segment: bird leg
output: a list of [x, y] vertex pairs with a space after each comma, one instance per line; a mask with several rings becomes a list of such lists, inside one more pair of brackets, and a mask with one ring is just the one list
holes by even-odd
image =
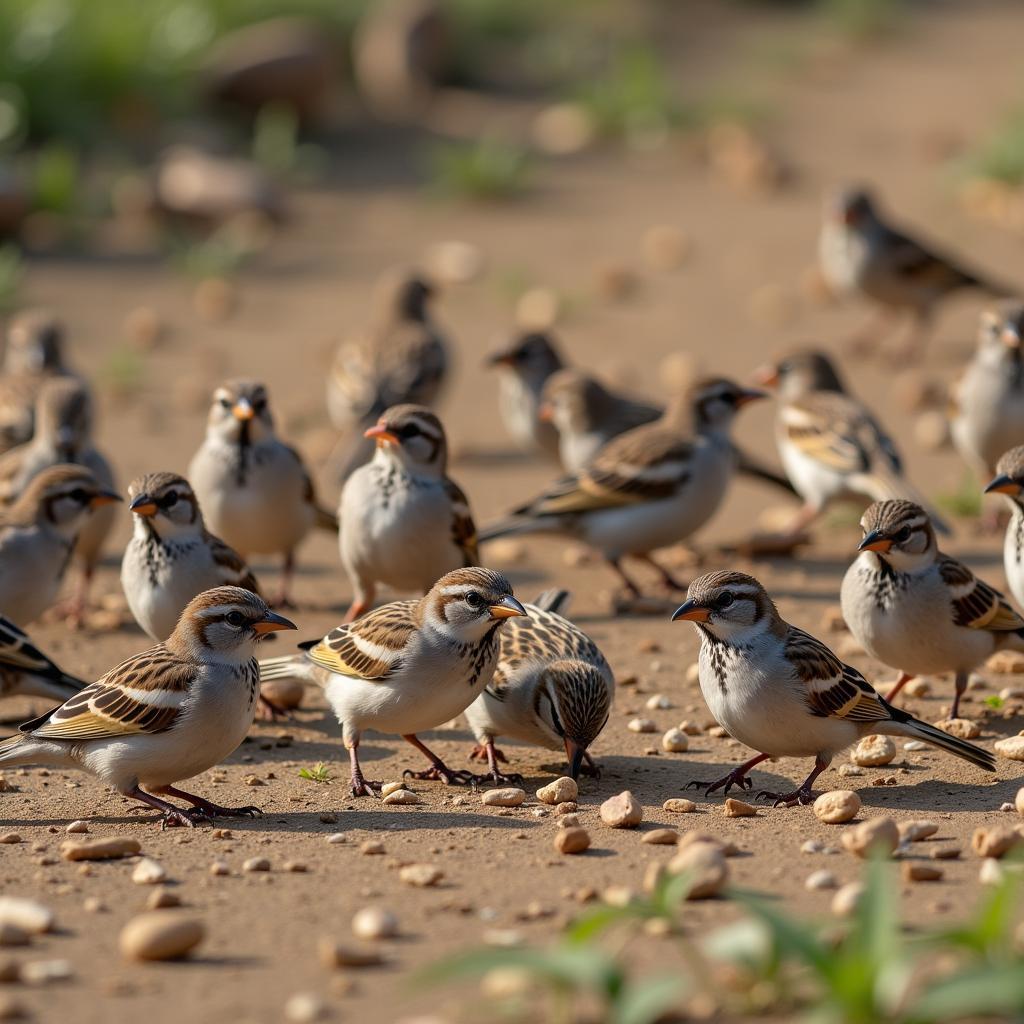
[[799, 804], [807, 805], [814, 802], [815, 796], [812, 787], [815, 780], [831, 763], [831, 759], [826, 761], [819, 756], [815, 762], [815, 766], [799, 788], [787, 794], [779, 794], [762, 790], [757, 793], [755, 799], [771, 799], [773, 807], [785, 806], [790, 807]]
[[192, 804], [206, 818], [221, 817], [254, 817], [261, 816], [263, 812], [260, 808], [250, 805], [235, 807], [226, 807], [218, 805], [203, 798], [186, 792], [171, 786], [165, 786], [155, 790], [156, 793], [183, 799]]
[[201, 810], [184, 810], [154, 795], [144, 791], [136, 785], [133, 789], [124, 792], [123, 795], [130, 797], [161, 812], [161, 830], [170, 827], [186, 827], [190, 828], [209, 819]]
[[498, 784], [522, 784], [523, 776], [518, 773], [503, 773], [498, 768], [498, 762], [507, 763], [507, 757], [495, 747], [493, 738], [488, 738], [485, 743], [475, 745], [469, 756], [469, 760], [486, 760], [488, 764], [488, 778]]
[[602, 774], [601, 769], [594, 760], [589, 751], [585, 751], [583, 755], [584, 763], [581, 767], [581, 773], [595, 779], [600, 779]]
[[374, 597], [374, 592], [373, 588], [369, 588], [363, 593], [356, 596], [349, 607], [343, 620], [344, 623], [350, 623], [354, 621], [369, 610], [372, 605]]
[[901, 672], [897, 680], [885, 696], [886, 701], [892, 702], [906, 684], [914, 678], [914, 675], [905, 672]]
[[967, 672], [962, 671], [958, 671], [955, 678], [955, 693], [953, 702], [950, 711], [949, 719], [955, 719], [959, 717], [959, 706], [962, 694], [966, 691], [969, 677]]
[[275, 600], [271, 603], [273, 607], [286, 608], [296, 608], [295, 604], [291, 599], [291, 588], [294, 570], [294, 551], [288, 551], [285, 555], [282, 571], [282, 577], [279, 591]]
[[761, 753], [735, 768], [723, 777], [709, 784], [699, 780], [692, 780], [683, 789], [699, 789], [706, 786], [704, 794], [706, 797], [724, 787], [723, 795], [727, 795], [734, 784], [742, 789], [752, 789], [753, 781], [746, 777], [748, 772], [759, 763], [769, 758], [770, 755]]
[[83, 566], [81, 574], [75, 586], [73, 596], [59, 606], [58, 614], [64, 617], [66, 626], [71, 630], [78, 631], [83, 627], [88, 604], [88, 596], [94, 569], [90, 566]]
[[630, 597], [638, 598], [642, 595], [639, 589], [622, 568], [620, 563], [620, 559], [616, 558], [606, 557], [607, 564], [613, 569], [623, 582], [627, 593]]
[[686, 592], [688, 586], [679, 582], [663, 567], [657, 563], [649, 553], [635, 556], [655, 570], [658, 574], [662, 584], [667, 590], [675, 592]]
[[351, 770], [350, 774], [351, 792], [354, 797], [369, 796], [377, 796], [383, 783], [365, 780], [358, 759], [357, 751], [358, 741], [348, 745]]
[[480, 777], [466, 770], [453, 770], [447, 767], [441, 759], [424, 745], [415, 734], [407, 734], [402, 737], [423, 753], [431, 761], [431, 768], [420, 771], [414, 771], [407, 768], [403, 773], [403, 777], [409, 777], [419, 780], [441, 780], [445, 785], [460, 784], [467, 785], [480, 781]]

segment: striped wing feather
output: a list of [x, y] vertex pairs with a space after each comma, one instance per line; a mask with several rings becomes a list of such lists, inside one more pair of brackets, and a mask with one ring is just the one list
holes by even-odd
[[409, 600], [391, 603], [374, 610], [352, 623], [335, 628], [307, 653], [312, 661], [336, 674], [373, 681], [386, 680], [400, 668], [404, 651], [411, 636], [418, 626], [415, 615], [418, 601]]
[[942, 579], [951, 588], [954, 618], [957, 625], [996, 632], [1004, 632], [1024, 629], [1024, 619], [1015, 611], [998, 591], [974, 575], [969, 568], [951, 557], [944, 556], [940, 562], [939, 568]]
[[14, 668], [42, 674], [61, 674], [53, 662], [34, 646], [26, 634], [16, 625], [4, 616], [0, 615], [0, 664]]
[[445, 491], [452, 504], [453, 519], [451, 531], [453, 543], [462, 551], [464, 558], [463, 567], [479, 565], [479, 556], [477, 532], [466, 495], [454, 481], [445, 477], [444, 484]]

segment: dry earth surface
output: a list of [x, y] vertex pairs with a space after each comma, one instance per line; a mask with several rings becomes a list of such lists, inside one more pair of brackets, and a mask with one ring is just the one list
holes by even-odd
[[[148, 356], [137, 394], [104, 400], [99, 436], [124, 483], [143, 470], [184, 469], [202, 434], [207, 394], [221, 376], [245, 373], [267, 380], [284, 433], [321, 461], [330, 447], [320, 379], [336, 339], [363, 319], [368, 285], [381, 268], [415, 258], [432, 242], [456, 237], [479, 245], [488, 257], [486, 278], [444, 294], [440, 315], [458, 349], [458, 372], [442, 409], [457, 453], [453, 471], [484, 523], [546, 482], [550, 466], [509, 455], [482, 356], [512, 326], [511, 307], [496, 281], [505, 273], [557, 288], [577, 298], [560, 334], [572, 358], [639, 390], [658, 394], [661, 360], [674, 351], [692, 352], [705, 368], [745, 377], [769, 355], [798, 341], [819, 343], [836, 352], [866, 311], [810, 303], [798, 283], [813, 260], [821, 189], [837, 181], [865, 178], [880, 184], [891, 207], [1010, 279], [1022, 279], [1020, 238], [966, 218], [934, 156], [934, 139], [970, 142], [988, 130], [1019, 89], [1020, 12], [1010, 3], [939, 5], [897, 37], [861, 52], [834, 46], [784, 74], [761, 69], [743, 56], [799, 31], [798, 22], [743, 13], [743, 23], [705, 4], [706, 31], [680, 62], [683, 85], [749, 66], [750, 86], [779, 111], [769, 130], [796, 175], [790, 188], [770, 196], [741, 195], [711, 177], [685, 141], [648, 155], [603, 152], [545, 167], [532, 196], [502, 207], [437, 202], [410, 188], [374, 186], [372, 174], [296, 198], [297, 220], [260, 264], [240, 280], [241, 308], [226, 324], [210, 326], [192, 312], [189, 284], [156, 265], [131, 261], [38, 262], [30, 268], [29, 298], [56, 308], [69, 322], [76, 365], [97, 375], [123, 343], [122, 321], [134, 307], [152, 306], [168, 326], [167, 336]], [[230, 836], [206, 828], [165, 832], [87, 778], [39, 770], [7, 772], [10, 789], [0, 794], [1, 827], [24, 841], [0, 847], [0, 894], [34, 895], [56, 911], [61, 928], [12, 958], [70, 960], [73, 981], [11, 992], [39, 1020], [278, 1021], [293, 993], [312, 992], [340, 1019], [391, 1021], [430, 1011], [445, 1021], [487, 1012], [452, 990], [428, 991], [408, 985], [410, 971], [507, 929], [541, 943], [578, 907], [573, 892], [639, 885], [647, 863], [669, 856], [640, 837], [655, 826], [705, 830], [734, 841], [743, 853], [731, 862], [736, 883], [776, 894], [792, 909], [824, 914], [832, 894], [804, 891], [804, 877], [822, 866], [849, 882], [861, 867], [848, 853], [801, 855], [805, 839], [838, 845], [840, 827], [821, 824], [808, 809], [761, 809], [754, 818], [726, 819], [716, 796], [685, 817], [661, 810], [691, 779], [714, 779], [747, 754], [730, 739], [696, 735], [684, 755], [660, 752], [660, 733], [683, 720], [711, 725], [696, 683], [687, 679], [698, 643], [688, 624], [608, 614], [613, 580], [599, 564], [568, 565], [560, 543], [536, 541], [506, 568], [521, 598], [557, 583], [574, 591], [573, 615], [598, 640], [622, 682], [613, 716], [595, 751], [604, 776], [582, 782], [579, 816], [594, 840], [586, 857], [562, 857], [552, 850], [555, 816], [538, 817], [532, 792], [561, 771], [549, 752], [504, 745], [531, 798], [511, 812], [482, 806], [479, 794], [415, 782], [421, 805], [397, 808], [348, 797], [340, 732], [315, 692], [291, 723], [258, 726], [228, 763], [194, 785], [221, 803], [258, 803], [266, 816], [230, 825]], [[953, 919], [977, 900], [979, 867], [968, 842], [977, 825], [1006, 823], [998, 808], [1019, 788], [1020, 766], [1002, 759], [994, 779], [937, 752], [900, 749], [894, 764], [843, 780], [835, 765], [819, 783], [859, 789], [867, 814], [931, 818], [941, 826], [933, 842], [963, 847], [941, 882], [904, 887], [904, 912], [917, 924]], [[83, 818], [94, 836], [133, 835], [173, 880], [172, 890], [207, 927], [207, 940], [189, 963], [137, 967], [121, 961], [118, 931], [151, 894], [131, 881], [132, 861], [96, 864], [87, 872], [57, 856], [67, 822]], [[834, 517], [799, 559], [745, 563], [715, 555], [715, 543], [744, 534], [777, 495], [741, 482], [700, 542], [705, 565], [748, 569], [764, 581], [786, 618], [819, 634], [857, 540], [855, 517]], [[928, 453], [916, 445], [893, 369], [876, 362], [848, 367], [854, 386], [881, 413], [907, 454], [914, 478], [931, 494], [955, 490], [963, 471], [953, 452]], [[332, 540], [322, 534], [305, 545], [297, 590], [301, 636], [319, 636], [339, 620], [350, 595]], [[69, 636], [59, 624], [37, 625], [36, 638], [66, 667], [91, 679], [145, 643], [124, 615], [120, 628]], [[400, 920], [400, 938], [383, 943], [385, 966], [341, 971], [320, 964], [320, 939], [349, 940], [352, 914], [370, 904], [392, 908]], [[923, 373], [948, 381], [970, 350], [978, 304], [966, 299], [947, 309]], [[640, 260], [640, 238], [654, 224], [675, 224], [693, 240], [693, 257], [676, 273], [648, 272]], [[418, 754], [395, 737], [372, 735], [361, 748], [368, 776], [388, 780], [421, 766]], [[948, 548], [1001, 586], [1000, 542], [962, 523]], [[992, 676], [966, 706], [987, 745], [1024, 727], [1023, 715], [983, 714], [982, 696], [1014, 681]], [[628, 787], [643, 804], [646, 821], [636, 832], [602, 827], [600, 801]], [[738, 437], [763, 455], [773, 455], [770, 402], [744, 413]], [[594, 285], [603, 268], [637, 268], [640, 287], [623, 302], [601, 300]], [[457, 726], [426, 738], [449, 762], [462, 766], [471, 739]], [[400, 864], [437, 864], [445, 878], [434, 888], [414, 889], [398, 880]], [[808, 765], [782, 761], [755, 773], [757, 787], [776, 788], [801, 778]], [[124, 513], [96, 592], [119, 594], [116, 553], [130, 526]], [[947, 679], [907, 707], [928, 720], [938, 719], [952, 685]], [[685, 917], [695, 931], [731, 912], [722, 904], [694, 904]], [[767, 285], [779, 314], [767, 319], [751, 309], [753, 293]], [[335, 772], [328, 785], [301, 780], [298, 769], [323, 761]], [[658, 734], [633, 734], [625, 725], [638, 712], [657, 722]], [[873, 680], [891, 673], [863, 657], [851, 658]], [[267, 857], [269, 873], [244, 873], [244, 860]], [[645, 711], [653, 694], [665, 694], [671, 709]], [[382, 856], [360, 852], [367, 839], [383, 844]], [[215, 860], [228, 864], [227, 875], [211, 875]], [[30, 708], [10, 705], [12, 722]]]

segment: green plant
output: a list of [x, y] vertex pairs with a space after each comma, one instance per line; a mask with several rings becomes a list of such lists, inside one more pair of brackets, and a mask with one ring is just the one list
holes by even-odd
[[318, 762], [313, 768], [301, 768], [298, 774], [300, 778], [317, 783], [328, 784], [333, 781], [333, 776], [328, 766], [323, 762]]
[[437, 188], [450, 194], [477, 199], [507, 199], [519, 195], [527, 188], [531, 167], [529, 153], [524, 148], [489, 137], [485, 137], [473, 143], [448, 143], [434, 151], [432, 161], [432, 181]]
[[980, 516], [983, 502], [982, 492], [973, 473], [967, 471], [963, 476], [956, 490], [936, 497], [936, 503], [942, 509], [957, 517], [970, 518]]
[[100, 377], [105, 386], [118, 398], [129, 398], [137, 395], [144, 375], [145, 363], [143, 356], [133, 348], [123, 345], [112, 351], [100, 368]]
[[1008, 112], [1002, 119], [998, 128], [967, 161], [967, 170], [974, 175], [1012, 185], [1024, 185], [1024, 104]]
[[992, 695], [985, 698], [984, 699], [983, 703], [989, 707], [999, 711], [1006, 703], [1005, 699], [997, 695]]
[[172, 265], [186, 276], [200, 280], [215, 277], [231, 277], [252, 257], [252, 250], [243, 235], [228, 223], [206, 238], [198, 239], [188, 236], [173, 234], [168, 235], [167, 240]]

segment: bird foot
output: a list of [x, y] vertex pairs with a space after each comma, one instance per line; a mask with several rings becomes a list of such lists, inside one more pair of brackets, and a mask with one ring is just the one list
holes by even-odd
[[366, 780], [360, 775], [352, 774], [351, 779], [350, 791], [353, 797], [362, 797], [367, 796], [379, 798], [383, 782], [371, 780]]
[[192, 808], [187, 810], [181, 809], [168, 810], [163, 813], [158, 820], [162, 831], [168, 828], [180, 827], [193, 828], [199, 825], [211, 823], [210, 816], [198, 808]]
[[734, 785], [743, 790], [750, 790], [753, 784], [752, 780], [746, 776], [746, 771], [741, 767], [733, 770], [723, 777], [709, 784], [701, 780], [692, 780], [683, 789], [700, 789], [706, 786], [704, 792], [705, 798], [723, 788], [723, 795], [727, 796]]
[[602, 775], [602, 771], [599, 765], [591, 758], [589, 754], [585, 754], [584, 763], [580, 766], [579, 773], [588, 777], [599, 780]]
[[226, 807], [203, 801], [205, 802], [198, 808], [200, 813], [209, 818], [220, 817], [227, 818], [231, 817], [240, 818], [255, 818], [263, 815], [262, 809], [253, 805], [247, 805], [236, 807]]
[[802, 787], [787, 794], [780, 794], [763, 790], [756, 793], [755, 800], [763, 799], [772, 801], [772, 807], [778, 807], [782, 806], [791, 807], [799, 805], [811, 805], [815, 799], [815, 793], [809, 788]]
[[440, 781], [447, 785], [474, 785], [489, 776], [480, 776], [466, 770], [451, 770], [441, 762], [427, 769], [420, 771], [414, 771], [407, 768], [403, 773], [403, 778], [410, 778], [422, 781]]
[[[483, 744], [476, 744], [468, 755], [468, 759], [472, 761], [474, 760], [487, 762], [489, 760], [487, 746]], [[507, 758], [501, 750], [494, 748], [494, 756], [497, 762], [507, 763]]]
[[479, 782], [492, 782], [497, 785], [502, 785], [521, 786], [524, 782], [524, 777], [519, 773], [514, 772], [504, 773], [496, 769], [481, 776], [474, 776], [474, 781]]

